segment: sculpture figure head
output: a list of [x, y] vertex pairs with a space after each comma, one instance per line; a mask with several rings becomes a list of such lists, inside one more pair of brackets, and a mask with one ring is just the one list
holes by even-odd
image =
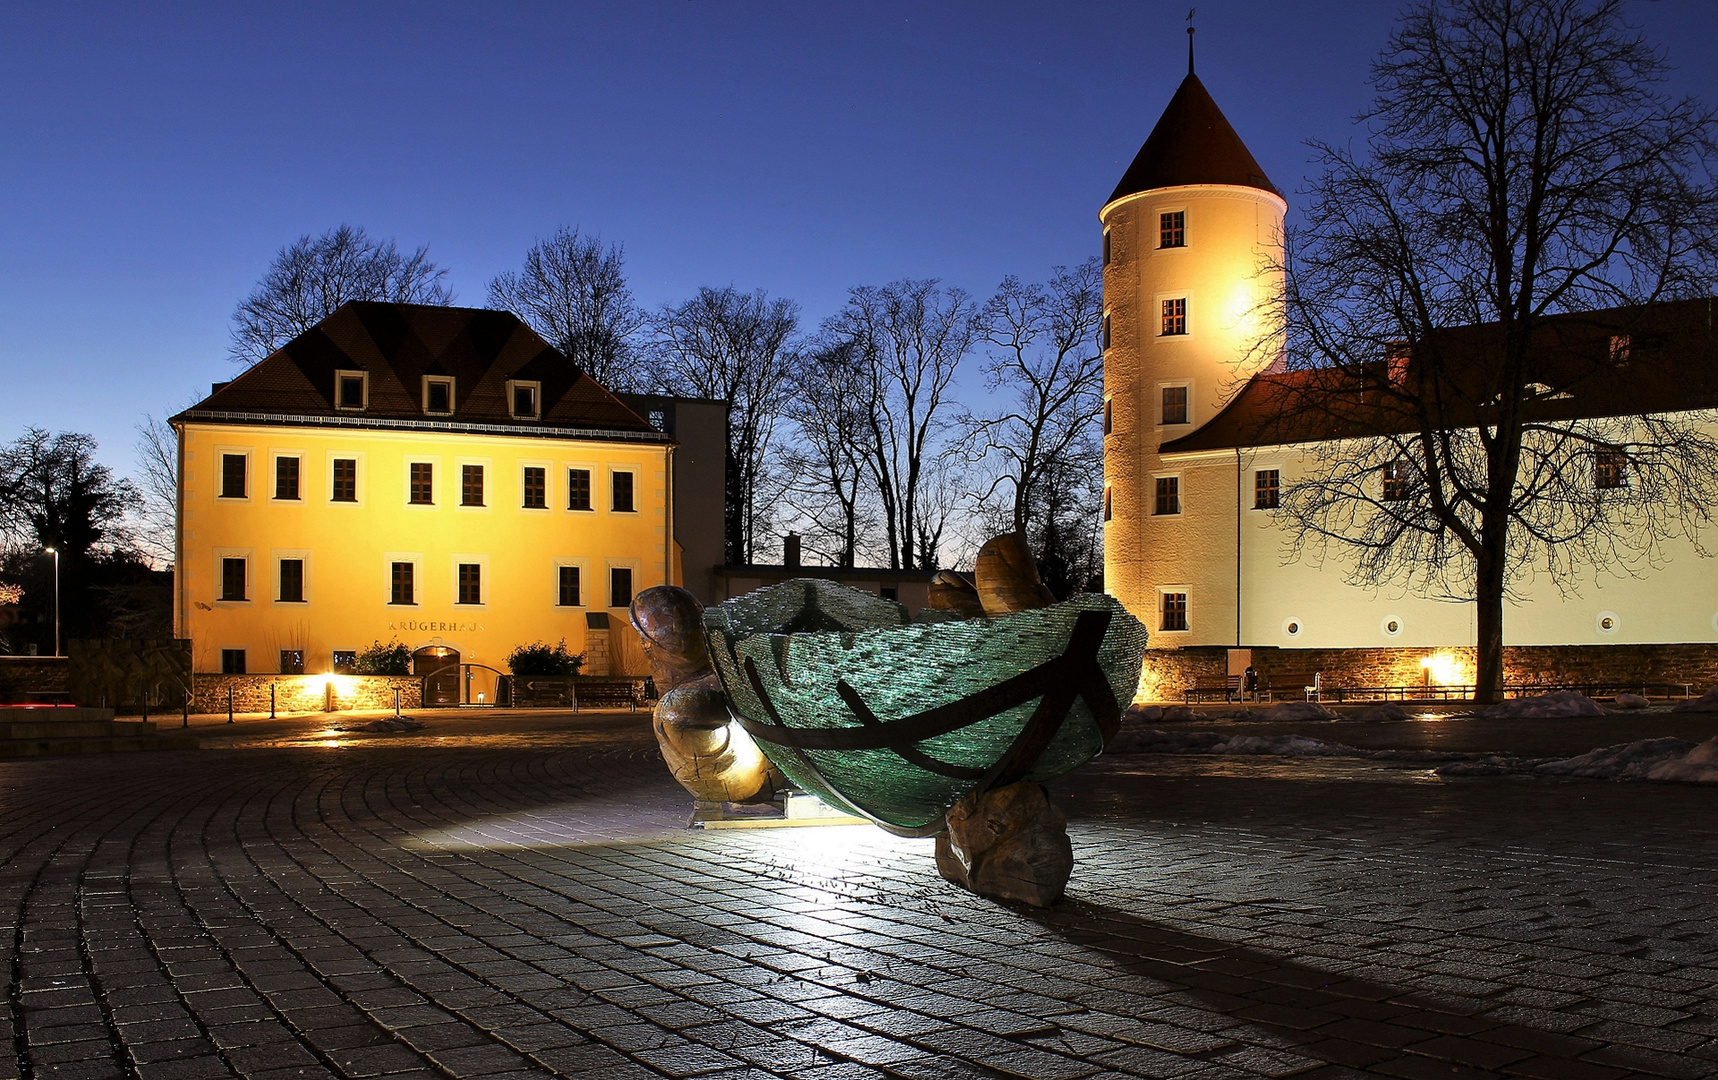
[[639, 634], [644, 652], [650, 663], [659, 695], [680, 685], [712, 674], [703, 619], [703, 606], [693, 594], [680, 587], [665, 585], [644, 590], [635, 596], [630, 608], [630, 621]]

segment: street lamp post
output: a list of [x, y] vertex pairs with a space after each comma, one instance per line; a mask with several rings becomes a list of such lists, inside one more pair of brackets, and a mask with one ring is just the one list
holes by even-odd
[[60, 627], [60, 570], [59, 554], [56, 547], [46, 547], [45, 551], [53, 556], [54, 568], [54, 656], [58, 657], [61, 653]]

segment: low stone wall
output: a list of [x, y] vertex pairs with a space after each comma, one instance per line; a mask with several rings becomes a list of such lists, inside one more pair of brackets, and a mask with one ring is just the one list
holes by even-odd
[[[1511, 685], [1587, 683], [1687, 683], [1696, 695], [1718, 684], [1718, 644], [1694, 643], [1665, 645], [1506, 646], [1504, 680]], [[1421, 661], [1435, 657], [1452, 658], [1471, 683], [1475, 651], [1472, 647], [1448, 648], [1289, 649], [1253, 648], [1253, 665], [1262, 676], [1322, 672], [1325, 684], [1344, 687], [1415, 686], [1424, 684], [1426, 673]], [[1221, 680], [1227, 673], [1227, 648], [1196, 647], [1171, 650], [1148, 650], [1136, 701], [1179, 702], [1196, 680]]]
[[0, 656], [0, 702], [22, 703], [35, 694], [62, 694], [68, 692], [70, 667], [68, 659], [62, 657]]
[[194, 676], [194, 693], [190, 711], [201, 713], [223, 713], [229, 709], [229, 692], [234, 713], [267, 713], [270, 709], [270, 688], [274, 688], [274, 709], [279, 714], [341, 710], [393, 710], [397, 688], [401, 708], [420, 708], [422, 679], [414, 676], [296, 675], [265, 674], [243, 675], [198, 674]]

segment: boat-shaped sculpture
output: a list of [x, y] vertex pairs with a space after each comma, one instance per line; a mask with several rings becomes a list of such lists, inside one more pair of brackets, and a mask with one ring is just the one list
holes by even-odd
[[836, 808], [860, 815], [897, 834], [922, 837], [941, 830], [947, 809], [972, 790], [989, 790], [1022, 780], [1046, 781], [1070, 771], [1102, 752], [1137, 684], [1147, 637], [1144, 626], [1107, 595], [1081, 595], [1059, 604], [996, 617], [915, 623], [896, 602], [823, 580], [800, 579], [750, 593], [705, 611], [711, 656], [736, 720], [787, 778]]

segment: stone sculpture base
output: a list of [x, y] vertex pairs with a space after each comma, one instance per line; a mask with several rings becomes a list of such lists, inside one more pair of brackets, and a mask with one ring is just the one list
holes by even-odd
[[1074, 862], [1064, 814], [1050, 799], [1041, 784], [1023, 781], [987, 792], [968, 795], [947, 812], [947, 831], [937, 835], [936, 860], [939, 872], [947, 880], [980, 895], [1047, 908], [1061, 897]]

